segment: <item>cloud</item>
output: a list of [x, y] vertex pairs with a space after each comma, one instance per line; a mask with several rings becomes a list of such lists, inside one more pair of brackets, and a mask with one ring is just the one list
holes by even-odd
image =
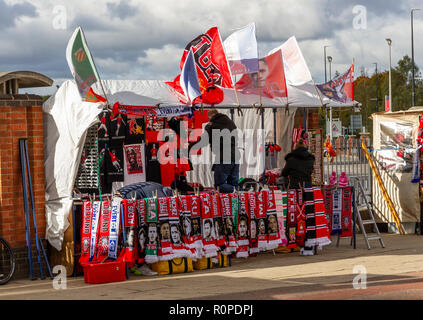
[[4, 29], [16, 26], [16, 22], [20, 19], [24, 17], [36, 17], [37, 15], [35, 6], [29, 3], [21, 3], [9, 4], [2, 0], [0, 0], [0, 28]]

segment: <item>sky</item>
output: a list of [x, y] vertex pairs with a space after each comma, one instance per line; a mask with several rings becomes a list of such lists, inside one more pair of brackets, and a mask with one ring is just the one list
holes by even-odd
[[[256, 26], [256, 34], [260, 56], [265, 56], [272, 49], [279, 46], [291, 36], [296, 37], [315, 82], [321, 84], [325, 80], [324, 46], [330, 46], [326, 48], [327, 56], [332, 56], [332, 77], [336, 70], [341, 73], [346, 71], [355, 59], [355, 76], [359, 76], [362, 69], [369, 75], [374, 74], [376, 62], [379, 72], [389, 69], [389, 49], [385, 38], [392, 38], [392, 63], [393, 67], [406, 54], [411, 55], [410, 8], [423, 8], [423, 2], [416, 0], [353, 1], [341, 0], [206, 0], [96, 0], [92, 1], [14, 0], [0, 0], [0, 72], [22, 70], [40, 72], [55, 80], [51, 88], [24, 89], [27, 93], [52, 94], [61, 83], [72, 76], [66, 61], [65, 51], [69, 39], [77, 26], [82, 27], [101, 78], [106, 79], [171, 80], [180, 72], [179, 63], [185, 46], [194, 38], [214, 26], [218, 26], [223, 40], [237, 29], [254, 22]], [[414, 11], [414, 51], [416, 64], [423, 69], [423, 11]], [[327, 62], [327, 77], [329, 77], [329, 66]]]

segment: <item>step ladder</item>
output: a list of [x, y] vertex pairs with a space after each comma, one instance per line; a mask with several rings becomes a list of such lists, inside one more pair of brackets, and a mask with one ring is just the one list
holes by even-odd
[[[356, 219], [358, 219], [359, 225], [364, 237], [368, 248], [370, 251], [371, 247], [369, 241], [372, 240], [379, 240], [381, 247], [385, 249], [385, 246], [374, 218], [372, 206], [370, 204], [361, 182], [358, 177], [353, 177], [357, 182], [358, 188], [356, 188], [356, 198], [354, 202], [356, 214]], [[373, 225], [373, 228], [376, 234], [375, 236], [369, 236], [366, 232], [365, 225]], [[369, 214], [370, 218], [364, 221], [361, 216], [361, 211], [366, 208]], [[358, 206], [358, 200], [360, 195], [364, 198], [365, 206]]]

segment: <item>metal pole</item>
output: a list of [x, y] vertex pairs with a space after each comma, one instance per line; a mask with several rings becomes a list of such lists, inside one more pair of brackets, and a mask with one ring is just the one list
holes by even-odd
[[411, 9], [411, 46], [412, 64], [412, 107], [416, 106], [415, 105], [415, 77], [414, 58], [414, 47], [413, 28], [413, 11], [419, 10], [421, 9]]
[[376, 67], [375, 71], [376, 77], [376, 112], [378, 112], [378, 78], [377, 63], [372, 63], [375, 64], [375, 69]]
[[389, 107], [390, 111], [393, 111], [392, 95], [391, 84], [391, 48], [392, 40], [388, 38], [388, 39], [385, 40], [387, 41], [389, 48]]

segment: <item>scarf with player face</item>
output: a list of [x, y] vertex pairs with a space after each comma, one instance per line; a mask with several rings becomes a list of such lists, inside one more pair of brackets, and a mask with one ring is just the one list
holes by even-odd
[[89, 261], [90, 249], [90, 236], [91, 232], [92, 214], [92, 202], [88, 201], [83, 201], [83, 221], [81, 229], [81, 255], [79, 261], [80, 264], [85, 263]]
[[158, 199], [159, 226], [160, 231], [159, 235], [160, 243], [160, 247], [158, 252], [159, 260], [170, 260], [174, 258], [170, 233], [169, 214], [168, 203], [167, 198], [163, 197]]
[[213, 207], [212, 198], [210, 194], [201, 194], [200, 199], [201, 197], [201, 216], [203, 225], [202, 226], [203, 253], [203, 257], [204, 256], [208, 258], [217, 256], [217, 252], [218, 248], [217, 249], [216, 242], [214, 233], [213, 222]]
[[157, 198], [148, 198], [146, 200], [147, 208], [146, 213], [147, 235], [147, 242], [145, 254], [145, 262], [149, 264], [158, 262], [158, 250], [159, 246], [158, 231], [159, 230], [158, 226], [159, 222], [158, 211], [158, 205]]
[[138, 259], [137, 262], [140, 264], [144, 262], [145, 260], [145, 252], [147, 237], [147, 233], [146, 214], [147, 208], [146, 199], [142, 199], [140, 200], [136, 200], [136, 205], [138, 221], [137, 236]]
[[190, 248], [194, 248], [194, 255], [193, 259], [201, 259], [203, 256], [203, 249], [201, 225], [201, 197], [194, 195], [190, 197], [191, 205], [191, 228], [190, 241], [189, 239], [190, 244]]
[[96, 261], [101, 262], [108, 257], [109, 239], [109, 233], [111, 214], [111, 203], [108, 201], [103, 201], [101, 207], [101, 211], [99, 227], [99, 236]]
[[276, 205], [277, 218], [278, 222], [279, 232], [281, 242], [279, 246], [286, 246], [287, 244], [286, 231], [286, 225], [285, 227], [286, 222], [287, 208], [287, 192], [285, 191], [275, 190], [274, 193]]
[[211, 195], [212, 205], [212, 213], [216, 245], [220, 251], [221, 251], [225, 250], [226, 246], [225, 233], [224, 235], [223, 223], [221, 207], [219, 195], [217, 194], [213, 194]]
[[286, 230], [288, 242], [288, 248], [293, 249], [297, 247], [296, 241], [297, 227], [296, 210], [297, 212], [297, 190], [295, 189], [289, 189], [287, 192], [287, 228]]
[[338, 234], [342, 233], [342, 222], [341, 224], [342, 218], [342, 189], [336, 188], [337, 189], [332, 189], [332, 234]]
[[249, 255], [249, 240], [248, 227], [250, 223], [249, 214], [249, 210], [248, 193], [242, 191], [239, 195], [239, 211], [237, 227], [237, 235], [238, 235], [237, 239], [238, 249], [237, 247], [236, 258], [240, 257], [247, 258]]
[[277, 216], [276, 204], [274, 192], [273, 190], [264, 190], [266, 193], [267, 205], [266, 209], [267, 223], [267, 236], [268, 234], [267, 250], [271, 250], [275, 249], [282, 243], [280, 238], [278, 221]]
[[182, 237], [185, 244], [190, 253], [189, 254], [190, 258], [195, 256], [195, 249], [193, 245], [190, 241], [191, 241], [191, 232], [192, 228], [191, 221], [191, 196], [186, 195], [182, 195], [177, 198], [179, 203], [180, 213], [180, 223], [182, 227]]
[[231, 194], [227, 193], [220, 193], [220, 201], [222, 212], [224, 232], [226, 239], [226, 246], [224, 254], [230, 254], [236, 251], [237, 244], [236, 243], [236, 236], [234, 228], [234, 221], [233, 212], [232, 199]]
[[191, 253], [184, 242], [182, 234], [181, 226], [180, 221], [180, 213], [181, 211], [179, 207], [179, 202], [177, 197], [168, 197], [169, 219], [170, 231], [172, 246], [173, 255], [175, 258], [186, 257], [191, 257]]
[[257, 234], [258, 232], [256, 214], [257, 216], [257, 204], [256, 193], [254, 192], [248, 192], [248, 207], [250, 219], [249, 230], [249, 251], [250, 255], [254, 255], [258, 253], [259, 252], [258, 247], [258, 243]]
[[322, 192], [320, 188], [314, 187], [313, 189], [314, 193], [315, 211], [316, 235], [316, 243], [320, 246], [327, 245], [331, 243], [330, 239], [330, 235], [325, 213], [325, 208], [323, 200], [323, 196]]
[[125, 241], [124, 252], [122, 255], [125, 262], [133, 263], [137, 260], [136, 229], [137, 231], [136, 225], [137, 219], [136, 212], [137, 214], [136, 204], [136, 200], [130, 200], [126, 199], [122, 201], [124, 211]]
[[352, 230], [352, 217], [351, 219], [352, 211], [352, 188], [350, 187], [346, 187], [342, 188], [342, 219], [341, 226], [342, 230], [341, 237], [350, 237], [353, 235]]
[[267, 194], [265, 190], [264, 190], [257, 193], [257, 215], [256, 215], [258, 223], [258, 247], [259, 251], [266, 251], [267, 249], [268, 236], [267, 235], [267, 226], [266, 222], [267, 218], [266, 216], [267, 208]]

